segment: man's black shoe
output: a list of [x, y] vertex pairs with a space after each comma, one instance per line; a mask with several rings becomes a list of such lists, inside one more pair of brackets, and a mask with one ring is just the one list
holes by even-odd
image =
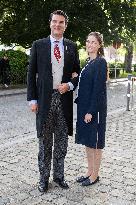
[[41, 192], [47, 192], [48, 188], [48, 183], [49, 185], [48, 181], [44, 181], [46, 182], [39, 182], [38, 190]]
[[61, 179], [57, 179], [59, 178], [53, 180], [53, 181], [58, 184], [61, 188], [66, 189], [70, 188], [69, 187], [66, 181]]

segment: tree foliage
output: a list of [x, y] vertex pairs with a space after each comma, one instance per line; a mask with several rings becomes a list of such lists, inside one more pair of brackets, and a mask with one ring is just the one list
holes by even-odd
[[68, 27], [66, 31], [65, 36], [75, 41], [79, 40], [80, 43], [83, 44], [86, 36], [90, 31], [98, 31], [103, 33], [105, 41], [108, 45], [111, 41], [120, 39], [125, 41], [126, 37], [131, 39], [135, 37], [136, 25], [136, 11], [135, 13], [136, 4], [135, 0], [76, 0], [36, 0], [0, 0], [0, 38], [1, 42], [7, 45], [14, 43], [21, 45], [24, 47], [30, 47], [31, 43], [35, 40], [50, 35], [49, 23], [48, 19], [51, 12], [58, 9], [62, 9], [68, 14], [69, 18], [69, 22]]

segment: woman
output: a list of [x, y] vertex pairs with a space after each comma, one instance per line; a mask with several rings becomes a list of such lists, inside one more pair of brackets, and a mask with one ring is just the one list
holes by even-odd
[[88, 35], [86, 42], [86, 49], [89, 56], [89, 60], [86, 66], [82, 70], [79, 78], [79, 82], [78, 97], [76, 101], [77, 103], [77, 114], [76, 137], [76, 143], [80, 144], [85, 145], [88, 165], [88, 169], [85, 175], [79, 177], [75, 180], [80, 183], [84, 186], [92, 185], [99, 181], [99, 174], [98, 176], [101, 161], [102, 153], [102, 149], [104, 148], [105, 144], [106, 119], [107, 111], [107, 98], [106, 91], [107, 69], [107, 65], [106, 61], [103, 57], [104, 52], [103, 51], [103, 43], [101, 34], [97, 32], [93, 32]]

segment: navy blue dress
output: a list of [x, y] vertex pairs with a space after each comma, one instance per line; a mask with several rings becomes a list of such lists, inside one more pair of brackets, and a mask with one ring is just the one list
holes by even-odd
[[[80, 76], [79, 82], [78, 97], [76, 101], [77, 103], [77, 115], [76, 132], [76, 136], [75, 141], [76, 143], [84, 145], [88, 147], [93, 148], [103, 149], [105, 146], [105, 135], [106, 127], [107, 105], [107, 94], [106, 90], [107, 70], [107, 64], [105, 59], [101, 57], [97, 57], [97, 58], [91, 61], [84, 67]], [[88, 123], [84, 123], [84, 118], [87, 113], [93, 114], [92, 115], [92, 121]]]

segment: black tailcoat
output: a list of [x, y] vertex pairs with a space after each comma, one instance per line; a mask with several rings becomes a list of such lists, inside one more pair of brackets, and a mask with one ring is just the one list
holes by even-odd
[[[39, 137], [42, 131], [43, 125], [46, 121], [46, 117], [47, 117], [50, 106], [52, 94], [53, 86], [52, 66], [51, 61], [51, 46], [50, 37], [46, 37], [48, 38], [41, 39], [34, 42], [31, 50], [31, 54], [29, 67], [28, 74], [28, 81], [27, 100], [29, 101], [33, 100], [37, 100], [38, 104], [38, 112], [36, 115], [36, 125], [38, 137]], [[76, 78], [72, 79], [72, 73], [75, 72], [79, 73], [80, 69], [79, 60], [76, 44], [69, 40], [64, 38], [63, 42], [64, 46], [64, 66], [63, 70], [62, 83], [73, 82], [71, 83], [75, 86], [73, 87], [76, 88], [78, 82], [78, 78]], [[70, 135], [72, 135], [73, 131], [73, 91], [69, 91], [64, 94], [61, 95], [62, 104], [63, 108], [64, 115], [67, 123], [69, 134]]]

